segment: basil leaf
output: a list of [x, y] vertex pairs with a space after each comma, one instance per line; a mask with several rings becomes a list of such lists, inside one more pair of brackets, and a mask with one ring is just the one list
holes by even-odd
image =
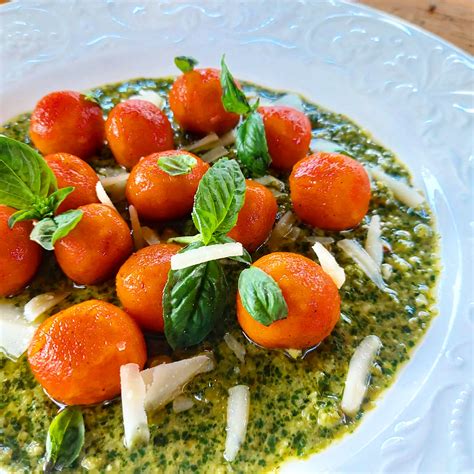
[[222, 102], [226, 111], [235, 113], [240, 115], [244, 115], [250, 112], [251, 108], [244, 93], [239, 89], [225, 62], [225, 57], [223, 54], [221, 61], [221, 69], [220, 78], [221, 86], [223, 91], [222, 96]]
[[198, 63], [198, 61], [192, 57], [183, 56], [179, 56], [174, 58], [175, 65], [184, 73], [192, 71], [194, 68]]
[[278, 320], [286, 318], [288, 314], [288, 308], [280, 288], [272, 277], [257, 267], [253, 266], [242, 271], [239, 277], [238, 286], [240, 297], [243, 305], [247, 311], [255, 320], [264, 325], [267, 326]]
[[250, 113], [237, 129], [236, 138], [236, 142], [237, 156], [243, 165], [253, 177], [260, 177], [266, 174], [268, 168], [271, 163], [271, 158], [269, 154], [268, 149], [262, 116], [255, 110]]
[[46, 460], [45, 471], [49, 472], [54, 469], [61, 470], [65, 467], [69, 466], [76, 460], [79, 455], [84, 443], [84, 422], [82, 413], [78, 408], [72, 407], [67, 407], [58, 414], [53, 420], [49, 427], [46, 443]]
[[52, 193], [48, 198], [50, 208], [54, 211], [56, 211], [61, 204], [66, 198], [68, 196], [73, 192], [75, 188], [70, 186], [71, 187], [68, 187], [62, 188]]
[[44, 218], [36, 224], [30, 235], [30, 239], [36, 242], [47, 250], [53, 250], [56, 241], [66, 236], [70, 231], [74, 229], [81, 219], [83, 215], [83, 211], [79, 210], [70, 210], [57, 216]]
[[48, 196], [50, 190], [55, 190], [57, 187], [56, 179], [53, 173], [44, 160], [34, 149], [23, 143], [5, 136], [0, 136], [0, 204], [12, 207], [16, 209], [24, 209], [32, 206], [39, 200]]
[[[253, 264], [252, 263], [252, 258], [251, 256], [245, 248], [243, 248], [243, 255], [241, 256], [228, 257], [229, 259], [242, 263], [249, 265]], [[235, 242], [235, 240], [227, 236], [217, 236], [217, 237], [213, 239], [212, 243], [221, 244], [227, 243], [231, 243]]]
[[197, 164], [197, 159], [187, 154], [177, 154], [175, 155], [170, 155], [161, 157], [157, 160], [159, 168], [166, 172], [168, 174], [172, 176], [176, 176], [180, 175], [189, 174], [192, 170]]
[[196, 242], [200, 242], [201, 240], [201, 236], [202, 235], [198, 234], [197, 235], [189, 236], [183, 236], [173, 237], [168, 239], [167, 242], [168, 243], [189, 244]]
[[83, 96], [85, 100], [89, 101], [98, 105], [101, 106], [99, 99], [96, 92], [92, 90], [87, 90], [89, 91], [84, 92]]
[[18, 222], [24, 221], [25, 220], [40, 219], [42, 218], [41, 214], [35, 209], [28, 209], [24, 210], [21, 210], [16, 212], [9, 217], [8, 221], [8, 225], [10, 229], [14, 227], [14, 225]]
[[[225, 308], [227, 293], [227, 286], [224, 271], [219, 261], [215, 260], [178, 270], [170, 270], [167, 283], [163, 293], [164, 325], [165, 335], [168, 342], [173, 349], [188, 347], [202, 342], [213, 328], [218, 318], [222, 317]], [[181, 251], [182, 252], [202, 246], [201, 242], [196, 242]]]
[[194, 201], [194, 205], [192, 215], [192, 219], [198, 231], [202, 237], [202, 241], [206, 246], [210, 241], [214, 234], [227, 234], [234, 226], [237, 220], [238, 214], [244, 202], [246, 185], [244, 177], [237, 162], [223, 158], [208, 170], [200, 181]]

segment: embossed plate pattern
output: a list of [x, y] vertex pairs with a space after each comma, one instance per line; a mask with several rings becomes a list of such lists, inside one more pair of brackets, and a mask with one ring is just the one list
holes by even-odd
[[235, 75], [271, 87], [298, 91], [333, 110], [346, 114], [371, 131], [375, 138], [398, 153], [413, 171], [417, 184], [423, 188], [437, 216], [442, 240], [443, 275], [439, 290], [439, 314], [421, 345], [394, 385], [366, 417], [356, 432], [307, 461], [287, 463], [282, 472], [472, 472], [473, 369], [472, 358], [474, 313], [472, 268], [474, 247], [472, 198], [473, 180], [473, 96], [474, 78], [472, 58], [436, 37], [386, 15], [361, 6], [334, 0], [278, 0], [124, 1], [115, 0], [17, 1], [0, 6], [0, 117], [2, 121], [31, 108], [42, 94], [58, 88], [84, 89], [99, 84], [136, 77], [175, 74], [171, 59], [178, 54], [196, 55], [203, 64], [216, 64], [224, 51]]

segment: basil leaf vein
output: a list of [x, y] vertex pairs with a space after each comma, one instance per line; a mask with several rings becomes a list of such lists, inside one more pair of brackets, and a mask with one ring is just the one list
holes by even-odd
[[80, 210], [70, 210], [57, 216], [44, 218], [37, 223], [30, 235], [30, 239], [36, 242], [47, 250], [53, 250], [56, 241], [66, 236], [79, 222], [82, 218], [84, 212]]
[[211, 240], [213, 235], [226, 234], [233, 228], [237, 220], [238, 214], [244, 203], [246, 186], [245, 179], [236, 160], [230, 160], [223, 158], [208, 170], [200, 181], [195, 197], [192, 215], [192, 219], [198, 231], [202, 237], [202, 241], [206, 246]]
[[78, 408], [72, 407], [67, 407], [58, 414], [53, 420], [49, 428], [46, 443], [46, 462], [45, 471], [49, 472], [54, 469], [61, 470], [65, 467], [69, 466], [76, 460], [79, 455], [84, 443], [84, 422], [82, 413]]
[[[165, 336], [168, 342], [173, 349], [188, 347], [200, 343], [210, 333], [218, 319], [223, 315], [226, 303], [227, 291], [227, 286], [224, 272], [220, 262], [215, 260], [178, 270], [170, 270], [163, 295], [164, 323]], [[203, 246], [202, 242], [195, 242], [180, 252]]]
[[236, 147], [238, 157], [242, 164], [253, 177], [260, 177], [266, 174], [268, 168], [271, 162], [271, 158], [269, 154], [266, 138], [263, 120], [258, 111], [253, 110], [238, 127], [236, 135]]
[[179, 56], [174, 58], [175, 65], [184, 73], [192, 71], [194, 68], [198, 63], [198, 62], [195, 58], [191, 57], [183, 56]]
[[157, 160], [159, 168], [171, 176], [175, 176], [188, 174], [194, 169], [197, 164], [196, 158], [187, 154], [175, 154], [161, 157]]
[[243, 305], [247, 311], [255, 320], [264, 325], [267, 326], [278, 320], [286, 318], [288, 314], [288, 308], [280, 288], [274, 279], [269, 275], [257, 267], [251, 267], [241, 272], [238, 283], [239, 294]]
[[223, 54], [221, 61], [221, 68], [220, 79], [222, 90], [222, 102], [226, 111], [235, 113], [240, 115], [244, 115], [251, 111], [251, 108], [244, 93], [238, 87], [225, 62], [225, 57]]

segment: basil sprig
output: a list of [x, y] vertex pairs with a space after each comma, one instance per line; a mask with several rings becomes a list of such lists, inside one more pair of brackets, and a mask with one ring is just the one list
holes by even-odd
[[221, 62], [221, 74], [220, 78], [223, 91], [222, 98], [223, 105], [226, 110], [243, 116], [243, 120], [238, 127], [236, 137], [236, 143], [237, 155], [240, 161], [250, 175], [254, 177], [259, 177], [265, 174], [271, 162], [271, 158], [269, 154], [264, 125], [261, 115], [257, 111], [259, 104], [258, 100], [252, 107], [249, 103], [243, 92], [238, 87], [225, 62], [225, 57], [223, 56]]
[[57, 189], [57, 182], [53, 173], [42, 156], [29, 146], [23, 143], [5, 136], [0, 136], [0, 204], [18, 209], [9, 219], [8, 224], [11, 229], [17, 222], [34, 219], [39, 221], [31, 233], [30, 237], [46, 249], [51, 250], [58, 239], [63, 237], [75, 227], [82, 217], [82, 211], [69, 211], [54, 217], [55, 212], [63, 201], [75, 189], [71, 187]]
[[274, 279], [269, 275], [257, 267], [252, 266], [242, 271], [239, 277], [238, 285], [239, 293], [242, 303], [246, 310], [255, 320], [264, 325], [267, 326], [278, 320], [286, 318], [288, 314], [288, 308], [280, 288]]
[[181, 153], [177, 153], [177, 154], [165, 156], [158, 158], [157, 162], [160, 169], [161, 169], [171, 176], [175, 176], [188, 174], [194, 169], [197, 164], [197, 160], [192, 156], [188, 154]]
[[[212, 330], [216, 322], [224, 314], [228, 290], [223, 267], [220, 261], [215, 260], [178, 270], [170, 270], [163, 296], [164, 327], [166, 339], [173, 349], [187, 347], [200, 343]], [[190, 244], [180, 252], [181, 253], [207, 245], [234, 242], [226, 234], [234, 227], [239, 212], [244, 202], [246, 185], [244, 177], [237, 162], [223, 158], [211, 167], [202, 178], [195, 196], [192, 219], [200, 234], [193, 236], [180, 237], [172, 240]], [[243, 256], [232, 258], [247, 265], [251, 263], [251, 256], [246, 251]]]
[[244, 203], [246, 187], [245, 179], [236, 161], [223, 158], [207, 171], [200, 182], [195, 196], [192, 214], [192, 219], [201, 236], [201, 240], [205, 245], [209, 244], [214, 236], [227, 234], [235, 226], [239, 212]]
[[192, 57], [183, 56], [179, 56], [174, 58], [175, 65], [184, 73], [192, 71], [194, 68], [198, 63], [198, 61]]
[[[163, 293], [164, 327], [167, 341], [173, 349], [188, 347], [200, 343], [210, 332], [213, 328], [217, 319], [223, 314], [226, 302], [227, 286], [224, 271], [219, 261], [214, 260], [182, 269], [169, 272], [168, 280]], [[203, 246], [202, 242], [195, 242], [180, 252], [184, 252]]]
[[60, 412], [53, 420], [48, 431], [46, 443], [46, 457], [45, 472], [50, 472], [54, 470], [60, 470], [71, 465], [76, 460], [79, 455], [84, 443], [84, 422], [82, 413], [78, 408], [72, 407], [67, 407]]

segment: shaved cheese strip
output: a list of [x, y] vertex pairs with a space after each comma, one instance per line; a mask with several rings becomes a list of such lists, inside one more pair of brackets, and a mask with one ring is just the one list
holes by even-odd
[[145, 243], [142, 232], [142, 228], [140, 224], [139, 217], [135, 207], [133, 205], [129, 205], [129, 211], [130, 219], [132, 227], [132, 232], [135, 249], [138, 250], [144, 247]]
[[371, 219], [368, 229], [367, 237], [365, 244], [365, 248], [367, 252], [378, 266], [382, 265], [383, 257], [383, 243], [381, 239], [381, 229], [380, 216], [374, 215]]
[[131, 96], [126, 100], [142, 100], [147, 101], [151, 103], [157, 107], [161, 109], [164, 105], [165, 104], [165, 100], [156, 92], [151, 90], [141, 90], [140, 89], [139, 94]]
[[382, 346], [380, 339], [374, 335], [366, 336], [355, 351], [350, 361], [348, 373], [346, 379], [344, 392], [341, 407], [344, 413], [352, 417], [358, 413], [367, 389], [370, 369], [376, 355]]
[[149, 442], [150, 435], [148, 426], [147, 417], [144, 406], [146, 390], [144, 381], [140, 375], [139, 365], [132, 363], [120, 367], [121, 396], [123, 419], [125, 436], [124, 437], [124, 444], [128, 449], [132, 449], [138, 446]]
[[404, 182], [390, 176], [378, 168], [369, 168], [370, 173], [376, 180], [380, 181], [384, 184], [391, 190], [395, 197], [397, 199], [409, 207], [416, 208], [424, 202], [424, 198], [413, 188]]
[[275, 251], [284, 243], [290, 241], [294, 241], [298, 238], [301, 231], [300, 229], [294, 226], [297, 220], [295, 215], [291, 211], [287, 211], [280, 219], [275, 226], [269, 238], [268, 245], [271, 251]]
[[175, 413], [179, 413], [190, 409], [194, 406], [194, 402], [191, 398], [184, 396], [179, 396], [173, 400], [173, 410]]
[[345, 281], [345, 273], [343, 268], [339, 266], [336, 260], [332, 254], [320, 243], [316, 242], [312, 248], [316, 254], [320, 262], [323, 271], [329, 275], [336, 285], [339, 290], [342, 286]]
[[321, 243], [322, 245], [326, 245], [334, 243], [334, 238], [330, 237], [322, 236], [308, 236], [303, 239], [303, 240], [310, 243], [314, 244], [317, 242]]
[[293, 108], [301, 112], [304, 112], [304, 107], [303, 102], [300, 96], [296, 94], [285, 94], [271, 103], [271, 105], [276, 106], [285, 106]]
[[227, 149], [223, 146], [219, 145], [201, 156], [201, 159], [206, 162], [211, 163], [222, 157], [227, 155], [229, 153]]
[[278, 190], [279, 191], [284, 191], [285, 189], [285, 185], [282, 181], [271, 175], [265, 175], [265, 176], [258, 178], [257, 178], [253, 180], [265, 186], [274, 188]]
[[236, 137], [236, 130], [234, 129], [228, 132], [220, 137], [219, 139], [220, 145], [225, 146], [231, 145], [231, 144], [235, 143]]
[[183, 387], [198, 374], [210, 371], [214, 369], [214, 362], [211, 356], [206, 354], [179, 361], [166, 364], [162, 364], [145, 370], [140, 373], [146, 386], [145, 407], [146, 411], [155, 410], [163, 407], [168, 403], [181, 394]]
[[194, 151], [212, 148], [219, 143], [219, 138], [216, 133], [212, 132], [201, 139], [182, 148], [188, 151]]
[[232, 243], [218, 244], [205, 246], [187, 251], [187, 252], [175, 254], [171, 258], [171, 270], [177, 270], [200, 264], [205, 262], [236, 256], [243, 256], [243, 247], [241, 243], [237, 242], [230, 242]]
[[160, 237], [158, 233], [154, 230], [149, 227], [146, 226], [142, 226], [141, 229], [143, 238], [148, 245], [152, 245], [160, 243]]
[[44, 293], [36, 296], [26, 303], [23, 311], [25, 319], [30, 322], [34, 321], [45, 312], [54, 307], [68, 296], [71, 293], [67, 291], [61, 291], [56, 293], [52, 292]]
[[26, 351], [39, 324], [33, 324], [26, 321], [23, 317], [23, 310], [11, 303], [3, 301], [0, 305], [0, 350], [6, 355], [14, 360], [20, 357]]
[[115, 176], [103, 177], [99, 177], [101, 183], [107, 193], [110, 197], [112, 201], [118, 202], [125, 199], [125, 191], [129, 173], [123, 173]]
[[96, 183], [96, 193], [98, 198], [101, 203], [108, 206], [118, 212], [115, 206], [107, 194], [100, 180]]
[[244, 385], [238, 385], [229, 389], [229, 394], [227, 410], [227, 416], [226, 439], [224, 457], [227, 461], [232, 462], [235, 458], [239, 450], [245, 439], [249, 415], [250, 400], [249, 387]]
[[310, 150], [318, 152], [340, 153], [344, 151], [342, 145], [325, 139], [313, 138], [310, 143]]
[[227, 345], [231, 351], [232, 351], [239, 360], [239, 361], [243, 363], [245, 359], [246, 351], [245, 347], [233, 336], [229, 333], [224, 334], [224, 340]]
[[357, 241], [349, 239], [344, 239], [337, 242], [337, 246], [341, 248], [346, 254], [354, 260], [354, 261], [375, 285], [382, 290], [386, 290], [386, 286], [381, 275], [380, 268], [366, 251], [362, 247]]

